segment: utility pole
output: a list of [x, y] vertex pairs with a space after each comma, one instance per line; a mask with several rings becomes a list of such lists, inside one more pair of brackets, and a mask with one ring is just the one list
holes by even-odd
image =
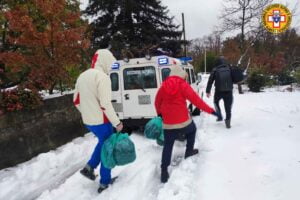
[[183, 40], [184, 38], [184, 56], [187, 57], [187, 51], [186, 42], [185, 27], [184, 13], [182, 13], [182, 17], [183, 31], [182, 29], [183, 33], [183, 38], [184, 36]]
[[206, 59], [206, 48], [204, 48], [204, 63], [205, 73], [206, 75], [206, 65], [207, 67], [206, 62], [207, 64]]

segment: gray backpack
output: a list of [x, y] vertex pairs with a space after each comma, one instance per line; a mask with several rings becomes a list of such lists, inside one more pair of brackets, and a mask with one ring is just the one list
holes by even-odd
[[225, 92], [230, 91], [233, 89], [233, 83], [231, 71], [230, 67], [227, 65], [221, 65], [223, 66], [218, 66], [216, 69], [215, 78], [215, 82], [216, 90], [221, 92]]

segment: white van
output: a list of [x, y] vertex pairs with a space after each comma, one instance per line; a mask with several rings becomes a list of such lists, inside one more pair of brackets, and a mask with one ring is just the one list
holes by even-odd
[[[121, 59], [113, 64], [110, 76], [112, 83], [112, 104], [117, 114], [124, 124], [126, 126], [133, 130], [142, 127], [150, 119], [157, 116], [154, 104], [156, 94], [162, 82], [169, 76], [170, 70], [174, 62], [175, 58], [164, 56], [157, 56], [146, 59], [147, 58], [136, 58], [125, 61]], [[197, 85], [198, 83], [193, 66], [184, 59], [181, 65], [186, 71], [188, 75], [188, 81], [196, 92], [199, 93]], [[189, 109], [193, 109], [191, 105]]]

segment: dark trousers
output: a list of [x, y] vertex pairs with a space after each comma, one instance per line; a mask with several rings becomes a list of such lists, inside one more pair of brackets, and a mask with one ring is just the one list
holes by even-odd
[[220, 92], [216, 91], [214, 97], [214, 102], [215, 108], [217, 112], [221, 113], [221, 110], [219, 104], [220, 100], [223, 99], [224, 103], [225, 110], [226, 114], [226, 120], [230, 120], [231, 118], [231, 112], [233, 101], [233, 95], [232, 91], [226, 92]]
[[192, 151], [194, 149], [195, 137], [196, 131], [196, 127], [193, 121], [191, 121], [193, 122], [186, 127], [179, 129], [164, 129], [164, 145], [162, 155], [162, 161], [161, 168], [163, 169], [167, 169], [167, 168], [170, 164], [171, 160], [173, 147], [175, 140], [181, 137], [181, 134], [185, 134], [185, 135], [187, 142], [186, 146], [186, 150], [185, 154]]

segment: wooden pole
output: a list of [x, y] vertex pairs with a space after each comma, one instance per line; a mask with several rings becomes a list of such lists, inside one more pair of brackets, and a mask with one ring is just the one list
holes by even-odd
[[184, 39], [183, 37], [184, 41], [184, 55], [186, 58], [187, 54], [186, 39], [185, 28], [185, 26], [184, 13], [182, 13], [182, 17], [183, 31], [183, 35]]

